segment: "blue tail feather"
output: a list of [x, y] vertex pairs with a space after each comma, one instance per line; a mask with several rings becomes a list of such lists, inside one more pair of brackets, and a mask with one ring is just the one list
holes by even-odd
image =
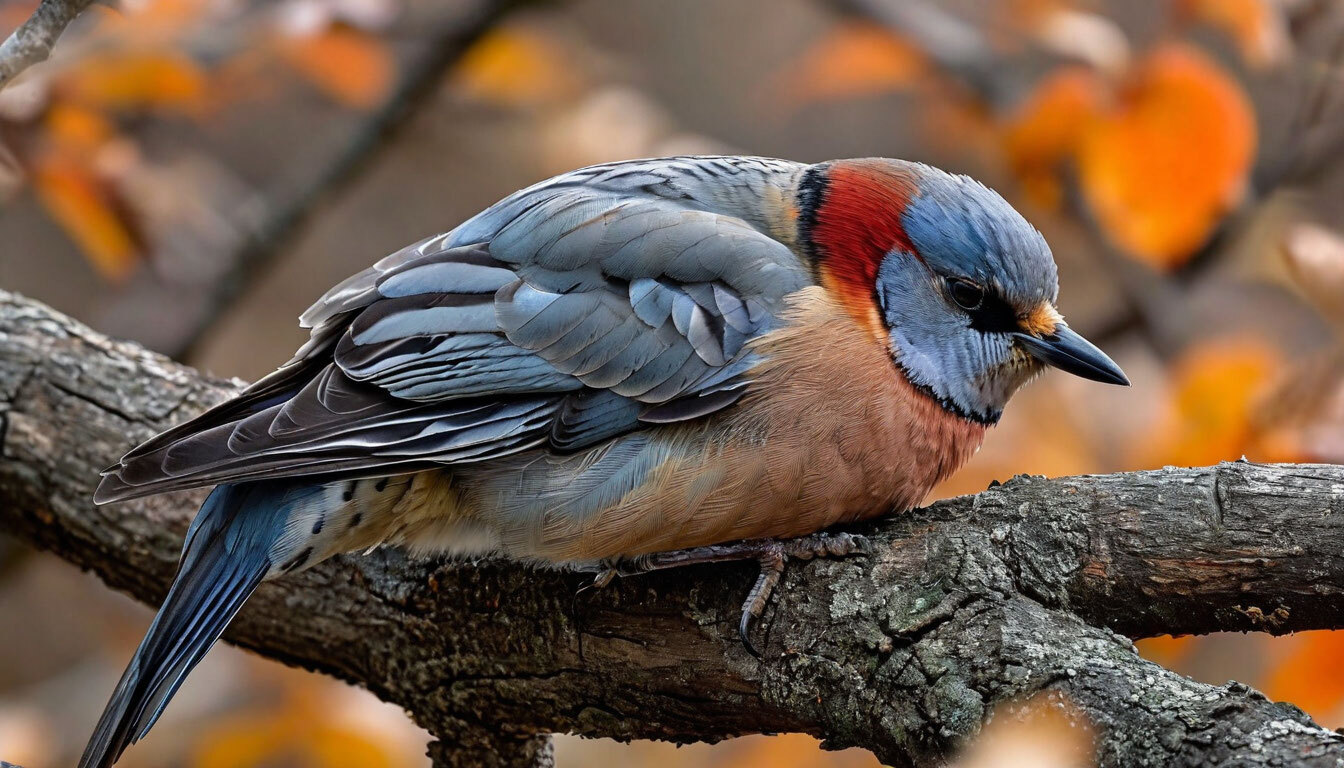
[[179, 570], [167, 597], [113, 693], [80, 762], [80, 768], [109, 768], [129, 745], [145, 736], [195, 665], [201, 660], [256, 588], [271, 571], [279, 556], [275, 549], [284, 532], [286, 520], [295, 500], [296, 483], [271, 481], [219, 486], [210, 494], [188, 533]]

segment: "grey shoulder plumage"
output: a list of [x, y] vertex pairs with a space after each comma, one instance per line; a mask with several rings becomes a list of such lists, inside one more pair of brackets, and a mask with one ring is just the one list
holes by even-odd
[[300, 318], [312, 336], [291, 361], [235, 398], [139, 446], [106, 472], [94, 499], [104, 502], [201, 485], [294, 475], [373, 475], [462, 462], [476, 462], [536, 448], [570, 452], [647, 424], [695, 419], [732, 404], [743, 393], [752, 359], [744, 344], [770, 328], [785, 296], [811, 282], [806, 268], [771, 228], [783, 212], [771, 210], [771, 201], [785, 200], [803, 166], [769, 159], [707, 157], [636, 161], [596, 166], [553, 178], [508, 197], [449, 232], [403, 249], [334, 287]]

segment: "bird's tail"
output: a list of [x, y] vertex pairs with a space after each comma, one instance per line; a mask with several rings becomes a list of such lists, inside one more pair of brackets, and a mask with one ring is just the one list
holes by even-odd
[[144, 737], [194, 666], [198, 663], [267, 574], [285, 567], [284, 559], [295, 546], [292, 520], [297, 511], [319, 500], [326, 488], [279, 481], [265, 481], [218, 486], [208, 497], [187, 534], [179, 570], [167, 596], [114, 691], [81, 760], [79, 768], [109, 768], [129, 745]]

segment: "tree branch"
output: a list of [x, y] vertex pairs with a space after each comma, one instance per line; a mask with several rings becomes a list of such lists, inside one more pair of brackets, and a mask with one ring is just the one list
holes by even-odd
[[76, 17], [93, 4], [94, 0], [42, 0], [34, 13], [9, 36], [0, 46], [0, 90], [26, 69], [47, 59], [58, 38]]
[[233, 302], [325, 207], [362, 178], [377, 163], [414, 116], [434, 94], [447, 73], [473, 43], [511, 11], [525, 4], [528, 0], [473, 0], [454, 4], [456, 9], [423, 35], [427, 43], [417, 55], [408, 57], [393, 91], [381, 106], [366, 116], [343, 147], [333, 154], [325, 165], [286, 194], [281, 193], [267, 207], [267, 214], [226, 257], [230, 266], [218, 280], [214, 280], [196, 304], [198, 311], [184, 323], [175, 341], [163, 350], [175, 359], [189, 358], [214, 321]]
[[[1123, 635], [1234, 629], [1288, 630], [1341, 626], [1344, 467], [1238, 464], [1051, 480], [1025, 478], [884, 521], [868, 530], [876, 549], [871, 557], [792, 563], [761, 625], [765, 661], [751, 659], [734, 635], [739, 606], [753, 573], [746, 565], [700, 567], [630, 578], [575, 600], [583, 576], [490, 562], [471, 565], [409, 559], [395, 549], [336, 560], [261, 587], [226, 635], [231, 641], [277, 659], [349, 680], [406, 709], [440, 741], [431, 748], [440, 766], [471, 764], [490, 753], [497, 765], [540, 764], [544, 732], [708, 742], [744, 733], [802, 731], [823, 737], [831, 747], [864, 746], [891, 765], [930, 765], [972, 736], [991, 712], [1041, 693], [1062, 699], [1093, 723], [1099, 765], [1338, 765], [1344, 762], [1344, 739], [1244, 686], [1199, 684], [1140, 658]], [[188, 492], [94, 509], [88, 500], [98, 471], [132, 444], [234, 392], [240, 383], [208, 379], [130, 344], [113, 342], [34, 303], [0, 292], [0, 525], [150, 603], [160, 600], [173, 574], [182, 534], [202, 495]]]

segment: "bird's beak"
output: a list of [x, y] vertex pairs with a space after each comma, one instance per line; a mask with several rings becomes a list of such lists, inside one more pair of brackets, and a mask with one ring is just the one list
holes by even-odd
[[1015, 340], [1032, 356], [1049, 365], [1089, 380], [1128, 386], [1130, 382], [1119, 366], [1098, 348], [1061, 322], [1056, 325], [1052, 332], [1037, 336], [1022, 332], [1014, 333]]

